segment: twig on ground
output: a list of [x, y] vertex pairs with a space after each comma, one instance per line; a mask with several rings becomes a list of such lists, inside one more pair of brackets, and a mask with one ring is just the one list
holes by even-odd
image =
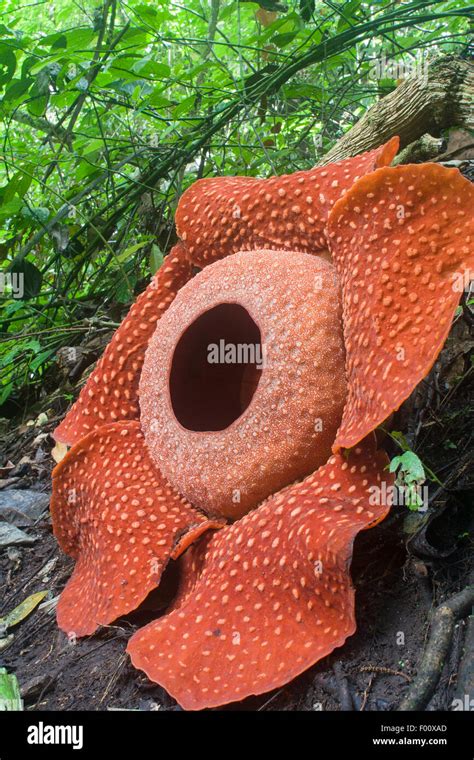
[[362, 702], [360, 707], [360, 711], [364, 711], [366, 706], [371, 689], [373, 683], [376, 677], [376, 673], [372, 673], [369, 679], [369, 681], [366, 688], [363, 693], [363, 695]]
[[258, 711], [262, 711], [273, 701], [283, 692], [285, 687], [282, 687], [274, 694], [262, 705], [256, 710]]
[[100, 700], [99, 699], [99, 704], [102, 704], [108, 695], [111, 689], [115, 684], [118, 679], [120, 673], [123, 669], [125, 665], [127, 660], [126, 655], [122, 655], [119, 659], [118, 663], [112, 674], [112, 675], [107, 684], [104, 692]]
[[474, 603], [474, 585], [471, 585], [441, 604], [437, 609], [433, 617], [430, 636], [418, 670], [418, 673], [405, 696], [398, 707], [398, 711], [412, 711], [424, 709], [430, 700], [442, 672], [451, 641], [455, 624], [458, 619], [466, 615], [471, 609]]

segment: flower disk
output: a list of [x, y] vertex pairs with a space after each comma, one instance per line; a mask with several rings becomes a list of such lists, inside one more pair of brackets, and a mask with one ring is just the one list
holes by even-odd
[[236, 519], [282, 487], [307, 474], [327, 461], [341, 417], [346, 394], [339, 288], [335, 267], [326, 261], [306, 254], [292, 252], [256, 251], [239, 253], [211, 265], [182, 288], [167, 313], [160, 320], [147, 351], [139, 388], [142, 427], [150, 454], [162, 472], [191, 503], [209, 513]]

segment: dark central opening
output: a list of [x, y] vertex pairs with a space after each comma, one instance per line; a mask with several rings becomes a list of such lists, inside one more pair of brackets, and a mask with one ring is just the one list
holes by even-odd
[[249, 405], [257, 387], [261, 375], [262, 351], [260, 330], [245, 308], [237, 304], [225, 303], [210, 309], [195, 320], [182, 335], [174, 351], [169, 381], [170, 395], [174, 414], [182, 426], [193, 431], [212, 431], [223, 430], [239, 417]]

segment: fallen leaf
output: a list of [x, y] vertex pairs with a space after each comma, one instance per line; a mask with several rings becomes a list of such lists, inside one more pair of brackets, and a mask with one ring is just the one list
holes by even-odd
[[53, 449], [52, 448], [51, 454], [55, 462], [58, 463], [64, 458], [67, 453], [68, 449], [67, 444], [61, 442], [57, 442]]
[[16, 676], [8, 674], [5, 668], [0, 668], [0, 711], [19, 711], [23, 710], [23, 703], [20, 694], [20, 690]]
[[22, 602], [4, 617], [0, 618], [0, 630], [6, 630], [18, 624], [28, 617], [44, 598], [48, 595], [49, 590], [37, 592], [29, 596]]
[[15, 635], [11, 634], [7, 636], [6, 637], [0, 638], [0, 652], [4, 651], [12, 644], [14, 639], [14, 636]]

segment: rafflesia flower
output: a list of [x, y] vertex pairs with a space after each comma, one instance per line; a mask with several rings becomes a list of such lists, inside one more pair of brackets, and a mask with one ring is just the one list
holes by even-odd
[[[55, 436], [73, 447], [54, 470], [52, 509], [55, 533], [63, 550], [76, 559], [75, 569], [58, 603], [58, 626], [81, 637], [135, 609], [158, 584], [169, 559], [178, 560], [180, 576], [178, 592], [166, 614], [134, 633], [127, 648], [133, 663], [189, 709], [217, 706], [281, 686], [342, 644], [355, 630], [354, 597], [349, 568], [355, 535], [386, 517], [390, 482], [386, 455], [376, 448], [374, 430], [396, 410], [430, 369], [446, 339], [462, 288], [454, 286], [473, 266], [473, 186], [456, 170], [429, 164], [389, 167], [399, 144], [396, 137], [381, 148], [329, 166], [267, 179], [221, 177], [197, 181], [184, 193], [175, 216], [180, 239], [144, 293], [135, 302]], [[202, 269], [194, 278], [193, 265]]]

